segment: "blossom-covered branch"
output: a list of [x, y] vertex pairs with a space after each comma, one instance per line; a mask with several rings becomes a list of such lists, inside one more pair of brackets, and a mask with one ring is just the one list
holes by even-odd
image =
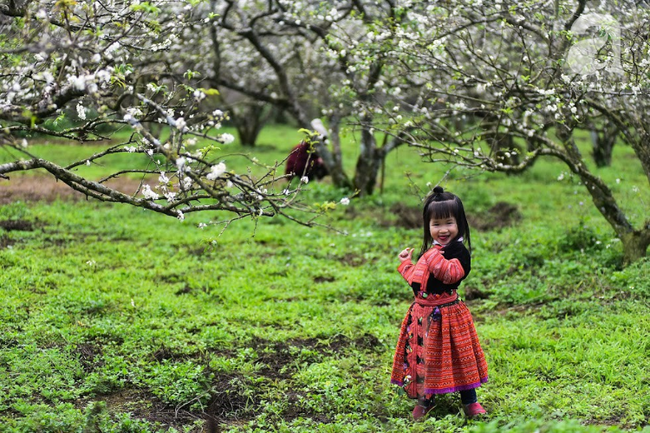
[[377, 34], [386, 35], [379, 46], [373, 38], [356, 43], [348, 41], [347, 49], [371, 58], [382, 57], [397, 76], [402, 76], [402, 90], [410, 95], [408, 101], [392, 104], [381, 97], [363, 102], [367, 111], [383, 114], [387, 123], [375, 127], [393, 135], [406, 134], [405, 142], [421, 149], [424, 157], [433, 162], [448, 162], [476, 169], [514, 173], [527, 169], [541, 156], [551, 156], [564, 162], [581, 180], [597, 208], [623, 242], [626, 262], [645, 256], [650, 242], [650, 222], [635, 224], [626, 216], [610, 188], [589, 169], [577, 144], [578, 131], [587, 129], [595, 138], [593, 147], [609, 142], [609, 152], [617, 137], [603, 137], [603, 132], [619, 135], [631, 146], [650, 182], [650, 122], [646, 114], [650, 108], [650, 45], [646, 34], [650, 24], [650, 10], [633, 2], [593, 5], [583, 2], [520, 2], [502, 1], [486, 4], [479, 0], [458, 0], [435, 5], [424, 1], [412, 1], [399, 27], [393, 21], [377, 22]]
[[[228, 115], [217, 108], [216, 90], [202, 87], [201, 76], [177, 56], [183, 37], [196, 21], [197, 3], [188, 1], [143, 3], [138, 1], [112, 2], [81, 1], [75, 2], [41, 0], [28, 2], [19, 7], [14, 3], [0, 7], [0, 21], [5, 30], [0, 37], [0, 62], [4, 65], [0, 80], [0, 144], [9, 155], [19, 155], [15, 161], [0, 164], [2, 182], [12, 181], [10, 174], [31, 170], [45, 170], [72, 188], [94, 199], [128, 204], [182, 219], [190, 212], [221, 211], [236, 215], [230, 218], [283, 216], [301, 224], [314, 225], [313, 217], [299, 218], [291, 209], [309, 212], [296, 198], [302, 186], [290, 188], [278, 167], [281, 162], [267, 167], [251, 158], [247, 161], [250, 168], [242, 175], [228, 166], [235, 156], [227, 157], [227, 147], [235, 137], [218, 131]], [[45, 135], [77, 142], [94, 142], [103, 149], [64, 166], [38, 156], [27, 145]], [[129, 154], [133, 167], [119, 170], [97, 179], [82, 176], [76, 170], [79, 166], [98, 164], [115, 154]], [[136, 191], [120, 191], [110, 186], [109, 180], [125, 176], [136, 176], [141, 181]]]

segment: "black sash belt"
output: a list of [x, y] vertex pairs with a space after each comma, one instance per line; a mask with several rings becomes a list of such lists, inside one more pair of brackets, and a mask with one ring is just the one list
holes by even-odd
[[461, 301], [459, 298], [455, 300], [454, 301], [437, 306], [437, 308], [442, 308], [454, 305], [460, 302]]

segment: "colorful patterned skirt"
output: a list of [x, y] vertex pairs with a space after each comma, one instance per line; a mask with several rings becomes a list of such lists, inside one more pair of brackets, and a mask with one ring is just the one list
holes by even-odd
[[416, 298], [403, 321], [395, 354], [391, 377], [391, 382], [404, 388], [409, 398], [428, 397], [434, 394], [449, 393], [477, 388], [488, 380], [487, 364], [474, 325], [470, 311], [462, 301], [458, 300], [456, 293], [452, 295], [431, 296], [427, 299]]

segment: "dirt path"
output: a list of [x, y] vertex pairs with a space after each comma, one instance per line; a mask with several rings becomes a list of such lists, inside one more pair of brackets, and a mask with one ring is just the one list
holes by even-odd
[[[51, 175], [11, 175], [10, 180], [0, 179], [0, 204], [6, 204], [17, 201], [23, 201], [32, 202], [37, 201], [52, 202], [58, 199], [76, 201], [85, 199], [86, 196], [74, 190], [62, 182], [58, 181]], [[109, 181], [106, 185], [128, 194], [133, 194], [137, 189], [140, 184], [139, 180], [123, 178]]]

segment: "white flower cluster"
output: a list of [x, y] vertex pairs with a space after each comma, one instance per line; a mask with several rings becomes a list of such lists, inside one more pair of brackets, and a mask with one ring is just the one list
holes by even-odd
[[86, 110], [83, 105], [81, 101], [79, 101], [76, 107], [77, 113], [78, 118], [81, 120], [86, 120]]
[[212, 166], [210, 172], [206, 176], [207, 179], [213, 181], [217, 179], [223, 175], [226, 171], [227, 169], [225, 163], [221, 162], [217, 164]]
[[133, 124], [133, 123], [138, 122], [138, 118], [142, 116], [143, 114], [141, 110], [139, 108], [135, 107], [130, 107], [128, 108], [127, 108], [126, 112], [123, 117], [123, 121], [124, 120]]
[[159, 198], [158, 194], [154, 192], [148, 184], [145, 184], [142, 189], [142, 193], [145, 198], [149, 200], [155, 200]]
[[223, 133], [220, 137], [220, 141], [224, 144], [229, 144], [233, 142], [234, 142], [235, 138], [232, 134], [227, 133]]
[[206, 98], [206, 94], [202, 91], [198, 90], [195, 90], [193, 94], [194, 99], [198, 102], [199, 102]]
[[[106, 68], [91, 74], [79, 75], [68, 75], [67, 78], [68, 83], [76, 90], [91, 94], [97, 93], [100, 88], [104, 88], [109, 84], [113, 68]], [[43, 77], [47, 80], [49, 80], [51, 73], [44, 74]]]
[[179, 131], [184, 132], [187, 130], [186, 126], [188, 125], [183, 117], [178, 117], [180, 118], [176, 119], [174, 125]]

